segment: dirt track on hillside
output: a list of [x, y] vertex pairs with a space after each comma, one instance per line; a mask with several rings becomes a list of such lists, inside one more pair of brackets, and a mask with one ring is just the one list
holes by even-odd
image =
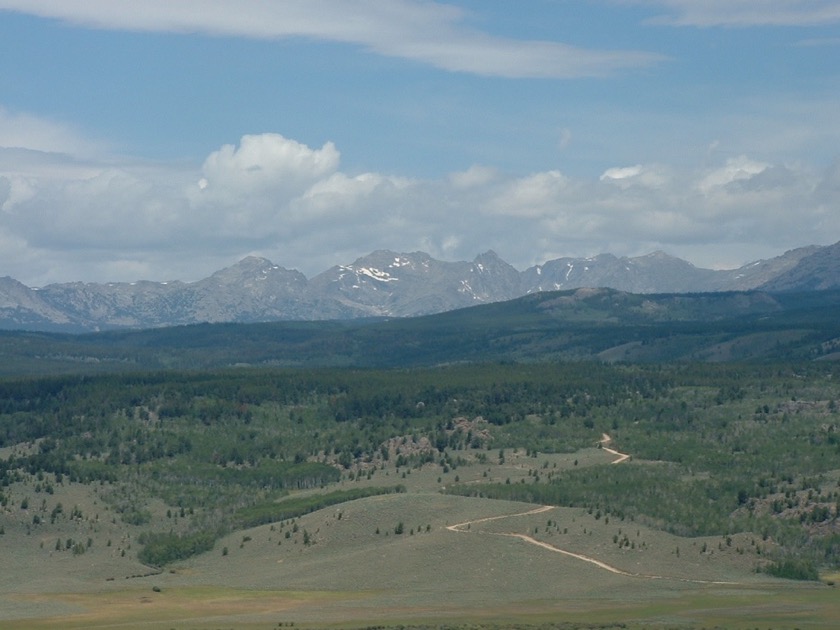
[[611, 448], [607, 447], [607, 444], [611, 443], [612, 439], [607, 433], [603, 433], [602, 438], [599, 442], [601, 445], [602, 450], [618, 457], [611, 464], [618, 464], [626, 461], [630, 459], [630, 455], [628, 454], [621, 453]]
[[[608, 564], [590, 556], [565, 550], [545, 542], [536, 539], [529, 535], [513, 532], [479, 532], [472, 531], [472, 526], [488, 522], [538, 514], [553, 510], [554, 506], [543, 505], [527, 511], [519, 513], [482, 518], [447, 526], [447, 530], [457, 533], [468, 533], [500, 536], [518, 539], [551, 552], [561, 554], [588, 563], [611, 573], [627, 577], [655, 580], [669, 580], [697, 584], [724, 585], [734, 585], [738, 582], [678, 578], [652, 574], [632, 573]], [[611, 464], [617, 464], [627, 461], [631, 456], [606, 447], [612, 440], [608, 434], [604, 433], [600, 443], [603, 450], [618, 457]]]

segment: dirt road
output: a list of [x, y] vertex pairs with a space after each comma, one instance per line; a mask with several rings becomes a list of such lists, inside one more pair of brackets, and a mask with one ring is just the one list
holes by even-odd
[[632, 573], [616, 567], [590, 556], [565, 550], [545, 542], [536, 539], [529, 535], [513, 532], [489, 532], [473, 531], [472, 526], [487, 522], [538, 514], [553, 510], [554, 506], [540, 506], [526, 512], [482, 518], [447, 526], [446, 529], [452, 532], [466, 534], [480, 534], [515, 538], [554, 553], [558, 553], [593, 565], [599, 568], [614, 574], [628, 577], [655, 580], [669, 580], [697, 584], [722, 585], [736, 585], [738, 582], [681, 578], [652, 574]]
[[629, 460], [630, 456], [631, 455], [627, 454], [621, 453], [607, 446], [613, 439], [607, 434], [603, 432], [602, 438], [599, 442], [601, 445], [602, 450], [618, 457], [611, 464], [618, 464]]
[[[651, 574], [632, 573], [613, 566], [590, 556], [565, 550], [545, 542], [536, 539], [529, 535], [513, 532], [489, 532], [473, 531], [471, 526], [494, 521], [538, 514], [553, 510], [554, 506], [543, 505], [524, 512], [512, 514], [481, 518], [452, 525], [445, 527], [449, 531], [457, 533], [470, 533], [508, 537], [518, 539], [551, 552], [561, 554], [593, 565], [599, 568], [614, 574], [628, 577], [655, 580], [669, 580], [697, 584], [724, 585], [735, 585], [737, 582], [677, 578]], [[619, 452], [606, 446], [613, 440], [608, 434], [604, 433], [600, 442], [603, 450], [618, 457], [611, 464], [618, 464], [628, 460], [630, 455]]]

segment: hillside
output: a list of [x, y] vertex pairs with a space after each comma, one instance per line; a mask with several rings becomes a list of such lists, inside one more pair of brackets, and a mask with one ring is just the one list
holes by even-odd
[[840, 563], [836, 388], [830, 364], [614, 366], [597, 363], [472, 365], [416, 370], [271, 369], [11, 379], [0, 381], [0, 626], [19, 628], [174, 628], [379, 627], [568, 628], [830, 627], [840, 611], [833, 582]]
[[348, 367], [406, 367], [482, 361], [596, 360], [646, 363], [667, 361], [804, 360], [836, 358], [840, 345], [840, 323], [835, 316], [840, 305], [840, 291], [779, 294], [758, 292], [640, 295], [610, 290], [581, 290], [540, 293], [512, 300], [414, 318], [349, 320], [326, 322], [286, 322], [243, 324], [209, 324], [76, 335], [2, 331], [0, 374], [81, 373], [170, 369], [203, 369], [229, 366]]

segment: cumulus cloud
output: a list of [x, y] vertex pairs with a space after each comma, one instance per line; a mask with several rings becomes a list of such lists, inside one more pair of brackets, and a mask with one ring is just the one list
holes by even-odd
[[840, 22], [840, 5], [834, 0], [620, 0], [627, 4], [641, 4], [664, 8], [668, 12], [652, 19], [650, 22], [679, 26], [711, 27], [715, 26], [734, 27], [765, 26], [814, 26], [834, 24]]
[[737, 158], [729, 158], [722, 167], [713, 169], [704, 175], [697, 185], [700, 191], [707, 194], [716, 188], [722, 187], [737, 181], [749, 180], [762, 172], [770, 166], [767, 164], [751, 160], [745, 156], [740, 156]]
[[298, 209], [300, 214], [305, 214], [310, 216], [314, 214], [321, 215], [341, 209], [352, 209], [359, 203], [376, 195], [385, 196], [397, 196], [405, 193], [412, 185], [412, 180], [405, 178], [389, 177], [373, 173], [366, 173], [351, 177], [343, 173], [334, 173], [329, 177], [316, 182], [301, 196], [293, 200], [292, 206]]
[[338, 150], [331, 142], [314, 149], [276, 133], [248, 135], [209, 154], [202, 164], [175, 167], [170, 164], [80, 161], [63, 154], [0, 149], [0, 275], [11, 275], [31, 285], [73, 280], [198, 279], [249, 254], [259, 254], [311, 276], [376, 249], [423, 250], [444, 260], [469, 259], [490, 247], [520, 269], [555, 257], [591, 255], [607, 251], [620, 255], [640, 255], [659, 248], [707, 267], [742, 263], [810, 243], [826, 244], [840, 238], [840, 166], [837, 162], [820, 173], [798, 165], [772, 164], [745, 155], [693, 170], [658, 164], [614, 165], [595, 178], [574, 177], [553, 169], [516, 177], [487, 166], [475, 166], [433, 181], [373, 173], [344, 173]]
[[340, 155], [333, 144], [328, 142], [320, 149], [314, 150], [302, 144], [278, 134], [243, 135], [239, 147], [229, 144], [210, 154], [206, 159], [202, 168], [203, 175], [201, 189], [215, 188], [232, 192], [277, 189], [292, 191], [302, 190], [312, 183], [334, 172], [340, 162]]
[[661, 61], [662, 56], [642, 51], [585, 49], [556, 42], [518, 40], [495, 36], [468, 27], [465, 22], [468, 16], [462, 9], [444, 3], [416, 0], [287, 0], [281, 2], [265, 2], [261, 0], [145, 0], [141, 3], [130, 0], [0, 0], [0, 9], [30, 14], [94, 28], [145, 31], [190, 33], [257, 38], [280, 38], [301, 37], [357, 45], [377, 54], [408, 59], [451, 71], [506, 77], [546, 77], [565, 78], [602, 75], [620, 69], [645, 66]]
[[208, 155], [202, 167], [202, 176], [190, 191], [189, 198], [192, 207], [207, 220], [219, 222], [233, 236], [247, 236], [258, 229], [271, 230], [273, 225], [294, 220], [288, 210], [288, 202], [335, 173], [340, 161], [340, 154], [333, 144], [329, 142], [319, 149], [314, 149], [278, 134], [243, 135], [238, 147], [228, 144]]

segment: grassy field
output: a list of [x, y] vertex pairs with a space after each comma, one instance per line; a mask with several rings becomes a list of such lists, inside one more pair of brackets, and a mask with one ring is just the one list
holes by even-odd
[[[440, 494], [448, 483], [522, 482], [536, 463], [523, 451], [510, 450], [503, 463], [474, 461], [473, 453], [465, 452], [466, 463], [444, 474], [437, 465], [397, 469], [393, 463], [360, 480], [345, 479], [330, 489], [403, 483], [407, 492], [373, 497], [333, 506], [295, 519], [231, 533], [217, 542], [212, 551], [156, 571], [136, 561], [137, 537], [141, 530], [115, 518], [98, 485], [63, 484], [47, 495], [22, 482], [9, 488], [10, 500], [3, 513], [4, 532], [0, 537], [0, 628], [320, 628], [354, 628], [379, 625], [506, 627], [515, 623], [551, 627], [606, 627], [617, 624], [649, 628], [828, 628], [840, 618], [840, 598], [828, 575], [822, 583], [789, 582], [754, 573], [757, 538], [749, 533], [728, 537], [681, 538], [628, 520], [610, 519], [579, 508], [554, 508], [538, 511], [530, 504]], [[568, 454], [540, 455], [538, 463], [550, 469], [603, 464], [616, 458], [603, 449], [591, 448]], [[78, 516], [63, 522], [61, 531], [33, 528], [31, 511], [42, 506], [46, 515], [58, 503]], [[32, 506], [21, 510], [23, 498]]]

